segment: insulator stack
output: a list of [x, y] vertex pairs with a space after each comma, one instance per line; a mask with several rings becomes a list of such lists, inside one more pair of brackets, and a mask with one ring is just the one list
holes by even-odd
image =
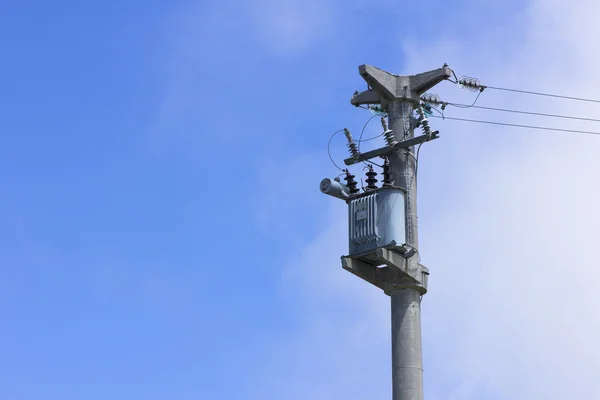
[[392, 186], [391, 173], [391, 168], [388, 157], [384, 157], [384, 162], [382, 168], [383, 170], [382, 175], [383, 173], [383, 187], [387, 187]]
[[373, 105], [368, 105], [369, 110], [373, 113], [386, 114], [386, 110], [381, 106]]
[[394, 132], [388, 128], [387, 124], [384, 117], [381, 118], [381, 123], [384, 131], [383, 135], [386, 142], [389, 147], [394, 148], [397, 143]]
[[440, 97], [436, 94], [428, 93], [426, 93], [421, 96], [421, 99], [423, 102], [435, 105], [442, 105], [445, 103], [443, 102], [442, 102]]
[[355, 175], [352, 175], [347, 169], [343, 171], [347, 174], [344, 178], [345, 182], [346, 180], [346, 185], [348, 188], [350, 194], [354, 194], [360, 191], [357, 187], [357, 183], [354, 178], [355, 178]]
[[373, 165], [369, 165], [368, 167], [368, 171], [366, 172], [367, 180], [366, 178], [367, 186], [367, 190], [372, 190], [377, 189], [376, 183], [378, 180], [374, 178], [377, 174], [373, 169]]
[[464, 77], [460, 78], [458, 82], [459, 85], [463, 88], [472, 91], [483, 91], [485, 88], [485, 86], [481, 85], [478, 79], [464, 76]]
[[418, 112], [420, 117], [420, 121], [421, 127], [425, 134], [427, 135], [431, 135], [431, 129], [429, 125], [429, 123], [425, 115], [423, 108], [420, 105], [417, 109]]
[[350, 132], [347, 128], [344, 128], [344, 132], [346, 137], [348, 141], [347, 145], [350, 152], [351, 156], [357, 159], [359, 158], [360, 154], [356, 145]]

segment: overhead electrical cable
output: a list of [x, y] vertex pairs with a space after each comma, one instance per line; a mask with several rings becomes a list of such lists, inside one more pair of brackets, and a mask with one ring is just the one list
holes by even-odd
[[[591, 131], [577, 130], [557, 128], [536, 126], [532, 125], [527, 125], [506, 123], [491, 121], [477, 120], [460, 118], [444, 116], [444, 120], [452, 120], [468, 122], [477, 123], [496, 125], [505, 126], [525, 128], [532, 129], [552, 131], [587, 134], [600, 135], [600, 132], [596, 131]], [[441, 119], [443, 117], [434, 116], [430, 116], [433, 118], [437, 118]]]
[[592, 99], [575, 96], [569, 96], [550, 93], [537, 92], [518, 89], [490, 86], [481, 84], [478, 79], [469, 77], [464, 77], [455, 81], [448, 78], [445, 79], [466, 89], [484, 91], [482, 90], [488, 89], [518, 93], [532, 95], [564, 99], [571, 100], [594, 103], [600, 103], [600, 99]]
[[472, 104], [469, 105], [457, 103], [444, 103], [448, 105], [452, 105], [459, 108], [476, 108], [479, 106], [475, 106], [482, 92], [483, 91], [479, 91], [475, 99]]
[[334, 136], [339, 133], [344, 131], [344, 128], [333, 133], [330, 137], [328, 143], [327, 149], [329, 157], [334, 166], [341, 171], [345, 171], [337, 165], [333, 159], [331, 155], [330, 146], [331, 148], [331, 142]]
[[[365, 123], [361, 131], [361, 133], [358, 140], [358, 149], [360, 153], [360, 147], [362, 143], [371, 140], [378, 138], [384, 135], [383, 134], [383, 133], [374, 137], [366, 139], [362, 139], [363, 136], [365, 132], [365, 130], [368, 125], [375, 117], [380, 116], [379, 114], [373, 114]], [[370, 163], [375, 165], [381, 168], [383, 168], [383, 166], [376, 163], [371, 160]], [[363, 160], [362, 163], [365, 165], [369, 165]]]
[[509, 109], [498, 108], [481, 106], [471, 105], [467, 105], [456, 103], [451, 103], [449, 102], [444, 104], [446, 104], [450, 106], [454, 106], [460, 108], [473, 108], [485, 110], [498, 111], [512, 113], [531, 115], [549, 117], [568, 119], [586, 121], [596, 122], [600, 122], [600, 119], [581, 117], [554, 114], [534, 112]]
[[503, 91], [507, 91], [526, 94], [541, 96], [557, 98], [587, 102], [596, 103], [600, 103], [600, 100], [583, 98], [579, 97], [560, 95], [548, 93], [535, 92], [516, 89], [498, 87], [490, 86], [483, 86], [487, 89], [490, 89]]
[[384, 135], [382, 132], [381, 134], [365, 139], [360, 139], [358, 142], [360, 143], [369, 141], [374, 140], [383, 136]]
[[369, 123], [372, 119], [378, 116], [377, 114], [373, 114], [365, 123], [361, 131], [361, 132], [360, 136], [358, 140], [358, 149], [360, 152], [360, 144], [365, 141], [371, 140], [372, 139], [367, 139], [363, 140], [362, 138], [364, 134], [365, 130]]

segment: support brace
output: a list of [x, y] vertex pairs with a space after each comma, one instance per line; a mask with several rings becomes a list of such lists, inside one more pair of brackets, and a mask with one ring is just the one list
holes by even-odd
[[[425, 266], [418, 263], [409, 263], [410, 258], [406, 258], [395, 251], [383, 248], [376, 249], [374, 261], [367, 261], [363, 259], [346, 256], [341, 258], [343, 268], [348, 271], [383, 290], [386, 294], [390, 295], [393, 290], [404, 288], [413, 288], [419, 290], [423, 296], [427, 291], [427, 287], [429, 271]], [[416, 264], [416, 268], [410, 266]]]

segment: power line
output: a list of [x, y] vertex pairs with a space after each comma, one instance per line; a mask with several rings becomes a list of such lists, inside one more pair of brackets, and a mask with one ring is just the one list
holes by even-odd
[[[375, 139], [379, 137], [383, 136], [383, 133], [377, 136], [370, 138], [366, 139], [362, 139], [363, 136], [366, 128], [368, 125], [375, 117], [380, 116], [379, 114], [373, 114], [365, 123], [361, 131], [361, 133], [358, 142], [358, 149], [360, 153], [360, 147], [362, 143], [371, 140]], [[369, 162], [381, 168], [383, 168], [384, 167], [376, 163], [371, 160]], [[369, 164], [363, 160], [363, 164], [366, 166]]]
[[[600, 132], [590, 131], [576, 130], [556, 128], [527, 125], [515, 124], [490, 121], [475, 120], [469, 119], [451, 117], [445, 116], [444, 119], [476, 123], [488, 124], [504, 126], [517, 127], [524, 128], [541, 130], [556, 131], [574, 133], [591, 134], [596, 135], [600, 135]], [[443, 117], [433, 116], [432, 114], [432, 118], [441, 118]]]
[[365, 123], [361, 131], [361, 133], [358, 142], [358, 149], [360, 152], [360, 144], [364, 141], [370, 140], [371, 139], [367, 139], [363, 140], [362, 138], [364, 134], [366, 128], [371, 120], [378, 116], [377, 114], [373, 114]]
[[587, 102], [596, 103], [600, 103], [600, 100], [577, 97], [568, 96], [537, 92], [514, 89], [489, 86], [483, 86], [487, 89], [490, 89], [503, 91], [507, 91], [526, 94], [541, 96], [557, 98]]
[[600, 119], [581, 117], [570, 116], [554, 114], [543, 113], [524, 111], [509, 109], [498, 108], [481, 106], [471, 105], [467, 105], [456, 103], [447, 103], [445, 104], [461, 108], [473, 108], [487, 110], [506, 112], [530, 115], [551, 117], [558, 118], [577, 120], [597, 122], [600, 122]]
[[[422, 142], [418, 145], [415, 160], [415, 179], [418, 177], [417, 172], [418, 174], [419, 159], [419, 155], [421, 147], [422, 146], [424, 142]], [[438, 116], [437, 118], [439, 118]]]
[[471, 105], [468, 105], [456, 103], [445, 103], [451, 105], [452, 105], [456, 107], [463, 108], [474, 108], [472, 107], [478, 108], [475, 105], [479, 98], [482, 92], [480, 90], [475, 99]]
[[[367, 121], [363, 127], [360, 137], [357, 142], [358, 142], [358, 149], [360, 149], [360, 143], [373, 140], [383, 136], [383, 133], [379, 135], [366, 139], [362, 139], [364, 133], [366, 128], [370, 121], [378, 115], [374, 113]], [[339, 133], [344, 131], [344, 128], [333, 133], [330, 137], [328, 143], [327, 149], [330, 160], [336, 168], [341, 171], [345, 171], [335, 163], [331, 154], [331, 142], [334, 137]], [[369, 162], [379, 167], [383, 167], [382, 166], [372, 161]], [[366, 165], [369, 165], [364, 161], [362, 162]]]
[[344, 128], [333, 133], [330, 137], [328, 143], [327, 149], [329, 157], [334, 166], [341, 171], [345, 171], [337, 165], [333, 159], [331, 155], [330, 146], [331, 148], [331, 142], [334, 136], [339, 133], [344, 131]]
[[383, 136], [385, 134], [383, 133], [380, 134], [366, 139], [361, 139], [357, 141], [360, 143], [374, 140], [376, 139]]
[[[526, 94], [540, 96], [557, 98], [587, 102], [596, 103], [600, 103], [600, 100], [596, 99], [591, 99], [573, 96], [568, 96], [549, 93], [537, 92], [518, 89], [507, 88], [483, 85], [479, 81], [478, 79], [469, 77], [462, 77], [461, 79], [457, 79], [454, 81], [447, 78], [445, 79], [464, 88], [483, 91], [483, 90], [488, 89]], [[451, 70], [455, 78], [456, 78], [456, 74]]]

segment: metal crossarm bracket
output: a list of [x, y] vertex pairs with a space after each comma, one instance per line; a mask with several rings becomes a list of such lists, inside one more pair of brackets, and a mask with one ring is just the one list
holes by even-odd
[[400, 142], [395, 145], [394, 148], [386, 147], [381, 148], [362, 153], [356, 158], [352, 157], [344, 160], [345, 165], [349, 166], [354, 164], [374, 158], [379, 157], [387, 156], [395, 152], [400, 149], [409, 148], [418, 144], [439, 138], [438, 131], [434, 131], [431, 136], [429, 135], [423, 135]]

